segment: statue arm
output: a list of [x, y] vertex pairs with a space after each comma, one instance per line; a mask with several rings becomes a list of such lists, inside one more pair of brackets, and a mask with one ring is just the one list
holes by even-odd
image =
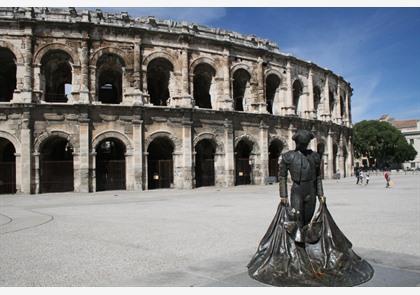
[[320, 155], [317, 155], [316, 162], [316, 195], [323, 198], [320, 199], [325, 199], [324, 195], [322, 182], [321, 169], [320, 164], [321, 166], [321, 160], [319, 156]]
[[279, 181], [279, 188], [280, 198], [283, 199], [287, 200], [288, 198], [287, 186], [287, 182], [288, 166], [283, 157], [282, 159], [279, 166], [279, 171], [278, 175]]

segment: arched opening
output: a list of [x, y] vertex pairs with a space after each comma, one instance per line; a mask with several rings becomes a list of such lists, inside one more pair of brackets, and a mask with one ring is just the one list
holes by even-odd
[[329, 106], [330, 110], [329, 108], [330, 113], [333, 113], [334, 108], [334, 104], [335, 100], [333, 91], [330, 90], [329, 93]]
[[68, 140], [58, 136], [54, 136], [45, 143], [41, 151], [40, 160], [40, 193], [61, 192], [66, 192], [74, 190], [73, 154], [73, 149]]
[[273, 140], [269, 147], [269, 176], [275, 176], [277, 180], [278, 175], [279, 165], [279, 159], [282, 153], [284, 147], [283, 142], [277, 139]]
[[266, 98], [267, 110], [271, 115], [273, 112], [273, 105], [276, 93], [277, 93], [279, 85], [280, 85], [280, 79], [277, 75], [273, 74], [271, 74], [267, 77], [266, 82]]
[[126, 174], [125, 155], [126, 149], [124, 143], [117, 139], [113, 138], [108, 138], [101, 141], [96, 148], [96, 191], [119, 190], [126, 190]]
[[10, 50], [6, 48], [0, 48], [0, 102], [8, 102], [12, 100], [14, 91], [16, 88], [16, 73], [17, 69], [16, 64], [16, 58], [14, 54]]
[[314, 110], [316, 114], [318, 112], [318, 108], [321, 100], [321, 91], [319, 87], [317, 86], [316, 85], [313, 89], [314, 101]]
[[340, 114], [341, 118], [344, 118], [345, 112], [346, 114], [345, 104], [344, 97], [342, 96], [340, 96]]
[[167, 106], [167, 101], [170, 97], [169, 88], [170, 73], [173, 72], [173, 65], [167, 59], [163, 58], [156, 58], [149, 63], [147, 69], [147, 89], [150, 96], [150, 101], [153, 105], [162, 106]]
[[204, 140], [199, 141], [195, 147], [195, 175], [196, 187], [209, 186], [215, 186], [215, 174], [214, 163], [215, 147], [212, 141], [206, 139], [202, 139]]
[[158, 137], [151, 142], [147, 150], [148, 154], [148, 189], [171, 188], [174, 179], [173, 170], [173, 157], [174, 147], [171, 141], [164, 137]]
[[233, 73], [233, 89], [234, 109], [237, 111], [244, 111], [244, 100], [246, 97], [247, 92], [247, 88], [249, 88], [250, 79], [251, 77], [249, 73], [245, 70], [243, 69], [239, 69]]
[[98, 59], [97, 66], [98, 99], [98, 101], [108, 104], [118, 104], [122, 102], [123, 89], [122, 84], [123, 70], [124, 64], [123, 60], [119, 57], [113, 54], [104, 54]]
[[16, 193], [16, 165], [15, 148], [13, 144], [8, 140], [0, 137], [0, 194], [12, 194]]
[[325, 172], [324, 171], [324, 167], [325, 163], [324, 159], [325, 147], [325, 142], [322, 141], [317, 144], [317, 152], [320, 156], [321, 160], [320, 166], [321, 178], [324, 179]]
[[247, 141], [241, 140], [237, 145], [235, 149], [236, 177], [236, 185], [243, 185], [252, 183], [252, 178], [251, 153], [253, 148], [252, 143]]
[[71, 58], [69, 54], [63, 51], [59, 50], [52, 50], [43, 56], [41, 60], [41, 72], [43, 76], [45, 88], [44, 90], [45, 96], [44, 98], [46, 102], [55, 102], [64, 103], [68, 101], [66, 86], [72, 83], [72, 68], [70, 64], [72, 62]]
[[300, 109], [300, 98], [302, 94], [302, 89], [303, 89], [301, 84], [300, 81], [296, 80], [293, 84], [293, 105], [295, 109], [295, 114], [297, 114], [298, 116]]
[[196, 66], [194, 70], [194, 80], [193, 78], [194, 88], [193, 86], [194, 91], [193, 96], [194, 96], [195, 104], [200, 108], [207, 108], [212, 109], [211, 100], [211, 96], [210, 89], [212, 82], [213, 78], [216, 73], [215, 69], [208, 64], [203, 63]]

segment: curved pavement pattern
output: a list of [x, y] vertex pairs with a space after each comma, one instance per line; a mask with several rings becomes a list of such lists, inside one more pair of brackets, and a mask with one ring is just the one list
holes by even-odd
[[[277, 185], [260, 186], [240, 186], [228, 188], [209, 187], [192, 190], [173, 190], [169, 189], [137, 192], [114, 191], [88, 194], [84, 193], [69, 193], [34, 195], [0, 196], [0, 287], [59, 286], [63, 287], [80, 286], [190, 287], [271, 287], [249, 278], [246, 267], [273, 217], [279, 201]], [[394, 186], [386, 190], [382, 175], [371, 175], [370, 185], [355, 185], [355, 179], [325, 180], [324, 186], [328, 207], [338, 226], [353, 244], [353, 248], [357, 254], [370, 262], [375, 269], [374, 278], [359, 287], [420, 287], [420, 224], [419, 175], [399, 175], [393, 177]]]

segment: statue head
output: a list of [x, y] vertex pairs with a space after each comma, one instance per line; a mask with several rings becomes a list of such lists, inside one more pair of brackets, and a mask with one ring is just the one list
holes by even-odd
[[310, 141], [314, 138], [314, 134], [312, 132], [305, 130], [299, 130], [293, 135], [292, 139], [295, 141], [296, 145], [296, 149], [297, 149], [303, 152], [304, 150], [305, 152]]

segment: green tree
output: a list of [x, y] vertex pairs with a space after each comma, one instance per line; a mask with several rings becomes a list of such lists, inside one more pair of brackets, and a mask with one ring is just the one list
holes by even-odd
[[363, 156], [370, 158], [374, 158], [378, 168], [384, 168], [391, 164], [400, 164], [404, 162], [410, 161], [415, 159], [417, 153], [413, 146], [408, 143], [401, 131], [396, 128], [389, 123], [384, 121], [370, 120], [364, 120], [354, 125], [353, 132], [353, 140], [355, 157], [359, 158]]

